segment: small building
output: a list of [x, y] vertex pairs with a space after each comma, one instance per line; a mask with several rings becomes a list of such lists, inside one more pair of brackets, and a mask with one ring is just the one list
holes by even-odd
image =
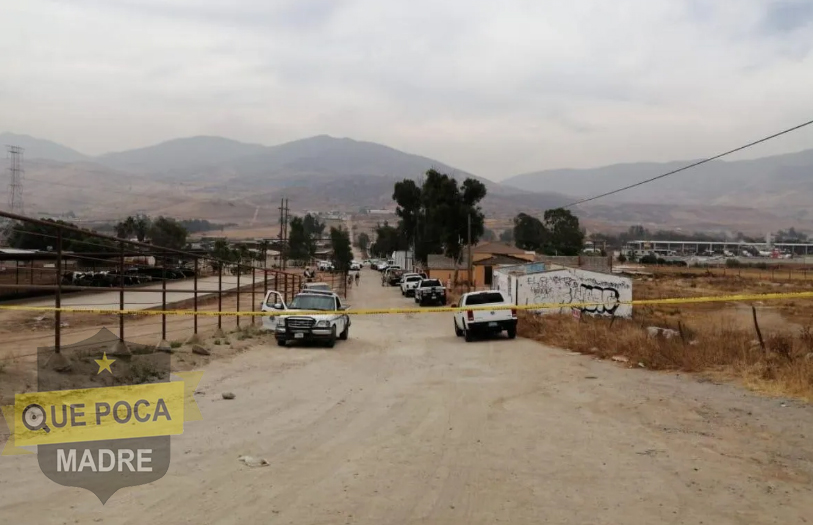
[[[534, 261], [534, 254], [503, 243], [493, 242], [486, 242], [472, 247], [472, 262], [473, 286], [489, 288], [493, 285], [494, 269], [500, 266], [511, 265], [519, 265]], [[433, 278], [437, 278], [444, 282], [453, 281], [456, 268], [458, 282], [469, 282], [467, 248], [464, 247], [462, 260], [458, 266], [452, 259], [441, 255], [429, 255], [427, 260], [428, 274]]]
[[[580, 313], [592, 315], [602, 315], [628, 318], [632, 316], [632, 305], [627, 303], [632, 300], [632, 279], [607, 273], [585, 270], [578, 268], [559, 268], [540, 271], [529, 271], [525, 268], [514, 266], [498, 268], [495, 272], [495, 281], [494, 288], [504, 291], [515, 305], [562, 305], [558, 308], [547, 308], [533, 311], [540, 313], [570, 313], [577, 309]], [[585, 303], [597, 303], [589, 306], [568, 306], [581, 305]]]

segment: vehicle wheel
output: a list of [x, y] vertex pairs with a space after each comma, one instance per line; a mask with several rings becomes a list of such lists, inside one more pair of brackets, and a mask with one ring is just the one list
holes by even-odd
[[339, 337], [342, 340], [347, 340], [349, 336], [349, 325], [346, 325], [345, 328]]
[[467, 342], [472, 342], [474, 339], [472, 332], [469, 330], [464, 330], [464, 335], [466, 343]]
[[456, 320], [453, 320], [455, 332], [455, 334], [458, 338], [459, 337], [463, 336], [463, 330], [459, 329], [456, 323]]
[[278, 346], [283, 347], [285, 347], [287, 342], [286, 340], [282, 339], [278, 339], [277, 342]]
[[516, 337], [516, 327], [512, 327], [507, 329], [507, 334], [509, 339], [515, 339]]
[[333, 348], [335, 345], [337, 337], [335, 325], [332, 328], [330, 337], [325, 345], [329, 348]]

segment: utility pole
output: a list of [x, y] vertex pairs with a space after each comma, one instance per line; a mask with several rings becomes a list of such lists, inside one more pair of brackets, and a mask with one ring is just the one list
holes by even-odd
[[22, 176], [24, 172], [23, 165], [23, 158], [24, 148], [17, 146], [7, 146], [10, 163], [9, 168], [10, 173], [9, 198], [9, 211], [20, 215], [24, 215], [23, 191]]
[[467, 217], [468, 235], [468, 291], [471, 292], [472, 290], [473, 273], [472, 252], [472, 244], [471, 221], [471, 213], [469, 213]]
[[282, 241], [283, 249], [286, 254], [282, 260], [282, 270], [285, 271], [287, 264], [288, 232], [288, 223], [289, 215], [288, 200], [287, 198], [283, 200], [284, 203], [282, 208], [283, 212], [282, 231]]

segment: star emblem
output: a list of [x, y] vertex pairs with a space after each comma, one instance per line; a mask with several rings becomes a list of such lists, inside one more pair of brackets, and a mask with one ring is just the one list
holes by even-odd
[[95, 361], [99, 366], [99, 371], [96, 373], [99, 374], [106, 370], [112, 374], [111, 367], [112, 363], [116, 361], [115, 359], [108, 359], [105, 352], [103, 355], [103, 359], [100, 360], [96, 359]]

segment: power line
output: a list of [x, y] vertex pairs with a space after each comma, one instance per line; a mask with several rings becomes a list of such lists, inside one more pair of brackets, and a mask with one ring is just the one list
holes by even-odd
[[608, 192], [592, 197], [574, 202], [563, 207], [567, 208], [608, 196], [675, 174], [743, 150], [778, 137], [800, 129], [813, 124], [813, 119], [803, 123], [739, 147], [705, 159], [657, 176]]

